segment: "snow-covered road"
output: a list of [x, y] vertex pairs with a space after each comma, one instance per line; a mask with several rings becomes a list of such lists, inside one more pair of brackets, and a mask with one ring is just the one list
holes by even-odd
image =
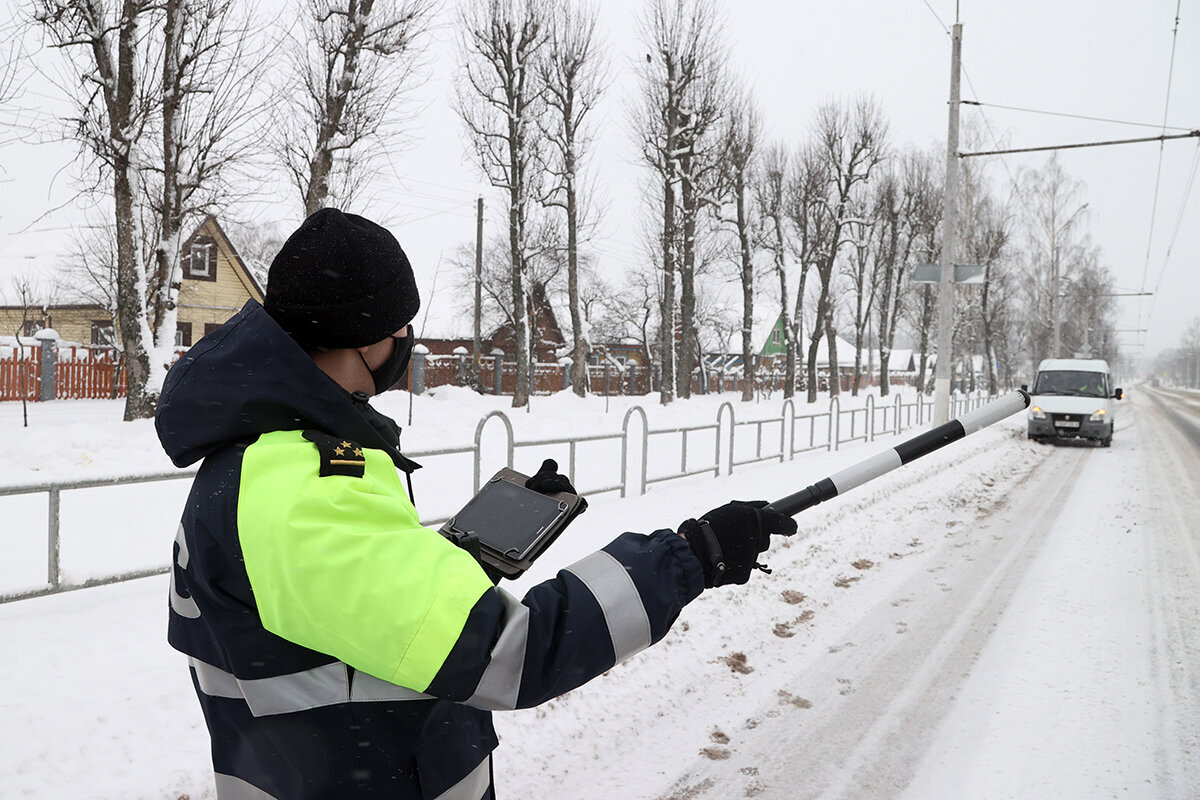
[[[918, 553], [885, 564], [891, 575], [871, 590], [872, 574], [844, 591], [871, 594], [842, 613], [819, 609], [809, 632], [813, 644], [772, 671], [777, 695], [738, 722], [715, 725], [697, 756], [671, 770], [677, 778], [659, 797], [673, 798], [974, 798], [1195, 798], [1200, 796], [1200, 563], [1200, 405], [1192, 394], [1152, 392], [1132, 402], [1111, 450], [1069, 444], [1032, 453], [1026, 463], [997, 470], [969, 502], [933, 519], [926, 513], [935, 476], [887, 498], [892, 526], [922, 542]], [[971, 477], [971, 458], [950, 467], [961, 478]]]
[[[687, 608], [666, 640], [575, 692], [529, 711], [498, 715], [497, 786], [504, 800], [566, 796], [591, 800], [727, 800], [731, 798], [1195, 798], [1200, 796], [1200, 547], [1200, 395], [1145, 389], [1124, 404], [1112, 448], [1035, 446], [1024, 438], [1022, 418], [1010, 419], [800, 515], [800, 534], [766, 554], [774, 575], [755, 575], [748, 586], [709, 591]], [[213, 798], [203, 725], [182, 658], [164, 645], [166, 581], [154, 578], [0, 606], [0, 798]], [[743, 468], [718, 480], [701, 477], [661, 484], [642, 497], [601, 496], [535, 569], [510, 588], [517, 593], [624, 530], [673, 525], [731, 497], [778, 498], [889, 445], [892, 439]], [[125, 425], [106, 435], [129, 451], [152, 446], [151, 431]], [[169, 496], [143, 509], [162, 519], [167, 542], [178, 501]]]

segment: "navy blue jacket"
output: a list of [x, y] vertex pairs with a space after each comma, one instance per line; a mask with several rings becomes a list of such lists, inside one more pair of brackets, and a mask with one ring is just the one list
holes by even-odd
[[[179, 467], [203, 460], [182, 516], [174, 550], [168, 639], [189, 658], [192, 677], [210, 732], [218, 795], [222, 800], [344, 797], [473, 800], [493, 797], [491, 753], [497, 744], [490, 711], [533, 706], [580, 685], [663, 637], [683, 607], [703, 590], [702, 568], [682, 538], [667, 530], [648, 535], [628, 533], [517, 598], [483, 579], [483, 572], [437, 533], [414, 525], [415, 513], [395, 474], [415, 466], [400, 454], [396, 426], [329, 379], [253, 300], [227, 323], [197, 343], [168, 374], [155, 421], [163, 447]], [[330, 437], [350, 446], [365, 467], [331, 467], [320, 437]], [[345, 525], [322, 523], [327, 497], [336, 497]], [[366, 616], [377, 621], [364, 633], [354, 622]], [[451, 577], [428, 580], [430, 568]]]

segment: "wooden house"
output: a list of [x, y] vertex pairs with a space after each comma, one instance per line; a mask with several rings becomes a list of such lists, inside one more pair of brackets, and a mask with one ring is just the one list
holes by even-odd
[[[208, 215], [182, 244], [181, 253], [182, 278], [178, 298], [176, 346], [186, 347], [233, 316], [249, 298], [262, 302], [264, 292], [245, 265], [217, 220]], [[0, 331], [7, 332], [23, 327], [22, 334], [28, 336], [43, 328], [54, 328], [62, 341], [101, 346], [114, 344], [119, 330], [108, 311], [101, 304], [49, 304], [32, 310], [13, 305], [0, 305]]]

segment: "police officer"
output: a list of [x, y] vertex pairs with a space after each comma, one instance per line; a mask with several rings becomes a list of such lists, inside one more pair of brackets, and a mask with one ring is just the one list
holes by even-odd
[[[264, 304], [249, 301], [236, 316], [193, 346], [167, 376], [155, 421], [161, 443], [178, 467], [202, 461], [178, 527], [170, 592], [169, 644], [187, 655], [194, 686], [210, 732], [217, 794], [223, 800], [378, 797], [465, 800], [492, 798], [493, 710], [529, 707], [569, 691], [664, 637], [680, 610], [706, 587], [745, 582], [772, 534], [793, 534], [795, 522], [756, 503], [731, 503], [671, 530], [625, 534], [517, 598], [492, 583], [471, 555], [423, 526], [399, 476], [417, 467], [400, 453], [398, 427], [367, 402], [403, 376], [414, 343], [410, 323], [420, 304], [409, 259], [389, 231], [360, 216], [325, 208], [308, 218], [283, 246], [271, 265]], [[565, 477], [548, 470], [533, 487], [548, 491], [570, 487]]]

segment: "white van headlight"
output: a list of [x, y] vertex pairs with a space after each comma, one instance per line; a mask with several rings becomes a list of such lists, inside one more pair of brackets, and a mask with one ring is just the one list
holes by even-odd
[[1029, 412], [1032, 419], [1037, 419], [1039, 420], [1047, 418], [1045, 412], [1039, 407], [1035, 405], [1030, 408]]
[[1103, 422], [1106, 417], [1106, 413], [1107, 413], [1105, 409], [1099, 409], [1090, 416], [1090, 421], [1095, 422]]

